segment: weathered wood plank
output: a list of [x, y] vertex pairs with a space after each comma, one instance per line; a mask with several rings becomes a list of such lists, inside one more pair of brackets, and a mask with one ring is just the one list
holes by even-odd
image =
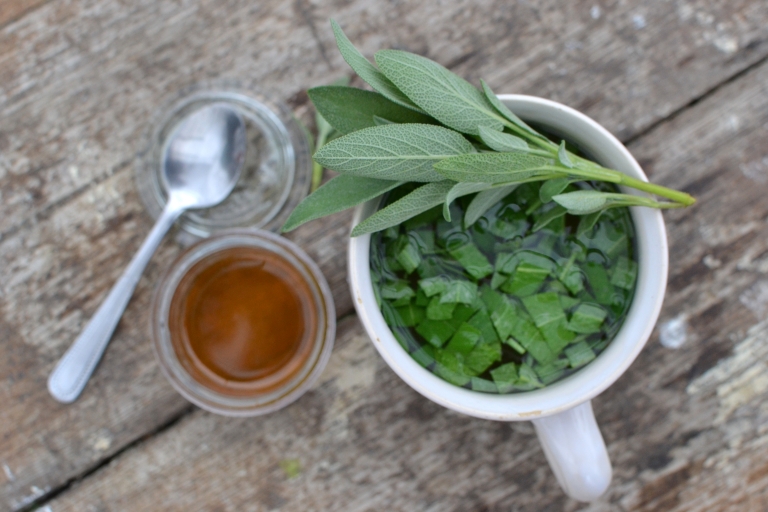
[[45, 3], [50, 0], [0, 0], [0, 27], [8, 23], [20, 18], [33, 9]]
[[[551, 96], [581, 108], [624, 137], [632, 136], [711, 87], [768, 54], [766, 16], [760, 2], [738, 1], [715, 7], [702, 0], [681, 4], [664, 3], [651, 10], [627, 3], [572, 2], [565, 6], [553, 0], [533, 5], [490, 1], [436, 5], [425, 3], [315, 5], [307, 2], [191, 1], [180, 2], [55, 0], [0, 29], [0, 323], [6, 340], [0, 362], [4, 403], [0, 425], [0, 462], [8, 467], [0, 496], [5, 507], [16, 508], [28, 498], [58, 486], [183, 411], [187, 405], [160, 378], [145, 333], [152, 284], [180, 248], [167, 242], [148, 270], [104, 360], [82, 400], [69, 408], [54, 404], [44, 390], [45, 379], [56, 360], [84, 324], [152, 224], [141, 211], [130, 177], [132, 159], [142, 142], [146, 122], [167, 95], [196, 80], [220, 76], [254, 82], [305, 109], [300, 91], [311, 85], [327, 82], [348, 70], [334, 50], [325, 19], [333, 14], [368, 55], [380, 47], [403, 47], [429, 55], [471, 78], [486, 77], [499, 92], [524, 92]], [[333, 287], [339, 312], [351, 309], [344, 279], [344, 242], [349, 216], [342, 214], [292, 235], [320, 262]]]
[[[292, 407], [266, 418], [239, 422], [195, 412], [174, 428], [137, 447], [50, 503], [51, 510], [116, 510], [147, 507], [212, 510], [644, 510], [764, 510], [768, 501], [768, 436], [768, 322], [763, 320], [768, 301], [767, 284], [768, 227], [762, 221], [768, 214], [768, 106], [768, 64], [763, 65], [634, 143], [631, 148], [646, 164], [656, 181], [695, 192], [700, 201], [695, 208], [667, 214], [672, 266], [669, 290], [660, 325], [662, 332], [677, 318], [687, 330], [679, 350], [666, 350], [655, 336], [628, 373], [594, 402], [615, 468], [613, 484], [604, 498], [586, 507], [566, 499], [556, 486], [529, 425], [481, 421], [450, 413], [413, 393], [382, 363], [353, 319], [346, 324], [323, 384]], [[303, 471], [293, 479], [280, 468], [285, 459], [298, 459]]]

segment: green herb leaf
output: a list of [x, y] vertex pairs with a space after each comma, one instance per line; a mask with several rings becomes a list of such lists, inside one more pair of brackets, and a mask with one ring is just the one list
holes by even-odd
[[539, 197], [541, 202], [545, 204], [551, 201], [553, 196], [561, 193], [573, 180], [569, 178], [556, 178], [544, 182], [539, 189]]
[[562, 140], [558, 150], [558, 161], [564, 166], [568, 168], [573, 168], [575, 167], [573, 163], [570, 158], [566, 149], [566, 145], [565, 140]]
[[479, 182], [496, 184], [522, 182], [532, 180], [541, 180], [566, 176], [564, 171], [554, 167], [554, 161], [549, 158], [523, 152], [513, 153], [485, 153], [463, 154], [446, 158], [434, 164], [434, 170], [445, 178], [458, 182]]
[[315, 160], [325, 167], [343, 174], [388, 180], [426, 182], [442, 181], [444, 178], [432, 169], [433, 164], [445, 158], [473, 152], [475, 148], [462, 136], [456, 132], [439, 126], [420, 124], [393, 124], [367, 128], [353, 132], [328, 143], [315, 154]]
[[399, 186], [402, 182], [387, 180], [381, 180], [362, 177], [341, 175], [334, 178], [329, 181], [303, 200], [293, 211], [282, 228], [282, 232], [288, 232], [309, 221], [338, 212], [365, 202]]
[[661, 203], [649, 198], [627, 194], [613, 193], [605, 192], [594, 190], [581, 190], [579, 191], [556, 195], [552, 197], [555, 202], [568, 209], [568, 213], [575, 215], [583, 215], [590, 214], [613, 207], [646, 206], [654, 208], [666, 208], [670, 206], [670, 203]]
[[446, 221], [451, 222], [450, 206], [453, 201], [459, 197], [482, 191], [491, 188], [493, 185], [485, 183], [458, 183], [453, 186], [446, 196], [443, 206], [443, 215]]
[[596, 212], [585, 215], [581, 217], [577, 231], [577, 236], [580, 236], [592, 230], [604, 210], [601, 210]]
[[328, 123], [341, 133], [346, 134], [365, 128], [376, 126], [375, 117], [382, 118], [391, 123], [411, 123], [434, 124], [435, 120], [428, 116], [404, 107], [388, 99], [379, 93], [350, 87], [334, 86], [323, 86], [309, 89], [308, 94], [316, 109]]
[[477, 194], [470, 203], [465, 214], [464, 223], [465, 229], [470, 227], [492, 207], [499, 201], [511, 193], [517, 188], [517, 184], [503, 186], [492, 188], [488, 190], [482, 191]]
[[352, 231], [351, 236], [357, 236], [382, 230], [399, 224], [416, 215], [440, 204], [444, 201], [445, 195], [455, 183], [448, 181], [430, 183], [422, 186], [400, 199], [388, 205], [360, 223]]
[[344, 33], [338, 23], [331, 19], [331, 25], [336, 39], [337, 45], [343, 58], [358, 75], [373, 88], [388, 99], [407, 108], [420, 112], [423, 112], [395, 86], [387, 77], [365, 58], [362, 54], [351, 42]]
[[396, 124], [392, 121], [390, 121], [381, 117], [377, 116], [373, 116], [374, 126], [379, 126], [391, 124]]
[[536, 222], [532, 228], [534, 232], [536, 232], [545, 227], [553, 221], [565, 215], [568, 211], [563, 207], [559, 205], [551, 209], [540, 217]]
[[426, 112], [445, 125], [463, 133], [479, 135], [479, 126], [484, 126], [500, 132], [503, 128], [503, 118], [479, 90], [466, 81], [432, 60], [407, 52], [395, 50], [380, 50], [375, 55], [375, 60], [384, 75], [393, 83], [409, 98]]
[[481, 80], [482, 87], [486, 98], [496, 111], [519, 128], [531, 135], [542, 140], [548, 140], [533, 129], [512, 112], [510, 110], [494, 93], [485, 81]]
[[446, 288], [442, 293], [440, 297], [440, 303], [451, 303], [472, 304], [477, 298], [478, 294], [477, 292], [478, 288], [477, 284], [461, 280], [453, 280], [448, 282]]
[[511, 152], [530, 149], [529, 148], [528, 144], [522, 139], [518, 137], [491, 129], [484, 126], [479, 126], [479, 134], [482, 141], [490, 148], [499, 152]]

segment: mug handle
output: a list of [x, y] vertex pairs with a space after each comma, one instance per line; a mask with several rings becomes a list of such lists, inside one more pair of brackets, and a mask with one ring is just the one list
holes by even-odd
[[532, 420], [547, 459], [559, 483], [567, 495], [579, 501], [588, 502], [596, 500], [608, 489], [612, 476], [612, 469], [605, 444], [596, 421], [590, 400], [577, 406], [549, 417]]

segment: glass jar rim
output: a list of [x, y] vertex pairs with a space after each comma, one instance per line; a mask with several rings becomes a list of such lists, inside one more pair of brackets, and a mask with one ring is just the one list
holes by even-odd
[[[256, 416], [276, 411], [295, 401], [307, 391], [321, 374], [329, 359], [334, 344], [336, 323], [334, 302], [328, 283], [314, 261], [296, 244], [282, 237], [264, 230], [241, 228], [220, 231], [186, 249], [165, 272], [154, 293], [151, 309], [151, 335], [156, 356], [165, 377], [180, 394], [196, 405], [211, 412], [228, 416]], [[204, 259], [224, 250], [243, 247], [260, 249], [276, 255], [297, 271], [311, 292], [317, 320], [316, 334], [310, 354], [297, 373], [284, 384], [272, 391], [251, 396], [231, 396], [212, 390], [194, 379], [181, 362], [174, 348], [169, 327], [169, 318], [171, 302], [178, 287], [185, 275]]]

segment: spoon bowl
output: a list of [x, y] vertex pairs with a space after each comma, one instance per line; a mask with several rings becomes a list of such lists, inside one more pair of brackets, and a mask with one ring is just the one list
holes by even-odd
[[147, 264], [166, 233], [183, 212], [189, 209], [211, 207], [223, 201], [233, 190], [240, 176], [245, 156], [245, 123], [238, 112], [223, 104], [212, 104], [195, 112], [181, 122], [171, 134], [163, 152], [162, 173], [164, 185], [168, 194], [168, 201], [161, 215], [139, 250], [86, 327], [64, 355], [48, 379], [48, 391], [58, 402], [71, 403], [79, 396], [107, 346], [116, 327]]

